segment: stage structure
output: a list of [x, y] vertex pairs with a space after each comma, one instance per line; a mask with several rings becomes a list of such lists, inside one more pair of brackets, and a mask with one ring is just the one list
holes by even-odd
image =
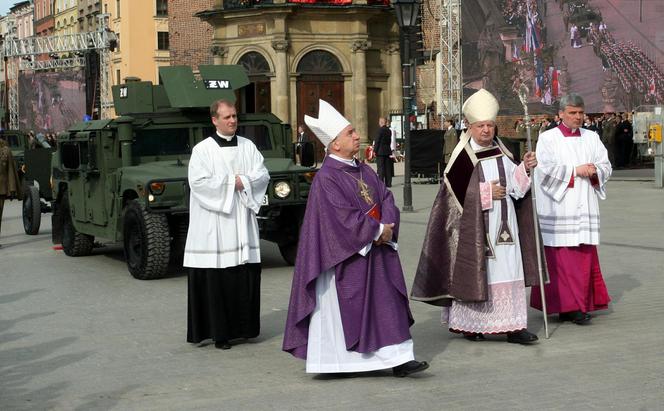
[[[101, 14], [97, 16], [99, 22], [97, 31], [54, 36], [36, 36], [20, 39], [13, 37], [6, 37], [0, 49], [0, 56], [6, 65], [9, 118], [9, 129], [19, 129], [19, 103], [18, 80], [20, 71], [29, 70], [36, 71], [54, 69], [66, 69], [78, 67], [86, 67], [85, 53], [98, 53], [99, 65], [99, 90], [97, 107], [99, 118], [109, 118], [111, 114], [112, 103], [111, 96], [111, 84], [108, 69], [110, 65], [110, 52], [117, 42], [117, 35], [108, 29], [109, 14]], [[51, 59], [50, 57], [58, 57], [64, 53], [83, 56]], [[40, 60], [35, 57], [44, 55], [49, 56], [49, 60]], [[10, 33], [16, 32], [10, 29]]]
[[439, 0], [439, 20], [440, 44], [436, 64], [436, 89], [437, 105], [442, 125], [446, 117], [452, 117], [458, 119], [463, 118], [461, 112], [463, 97], [462, 58], [461, 33], [461, 0]]

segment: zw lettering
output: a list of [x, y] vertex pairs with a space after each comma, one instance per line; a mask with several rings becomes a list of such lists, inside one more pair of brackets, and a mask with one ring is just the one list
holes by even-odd
[[205, 80], [204, 82], [206, 90], [207, 89], [229, 89], [231, 88], [230, 83], [230, 81], [226, 80]]

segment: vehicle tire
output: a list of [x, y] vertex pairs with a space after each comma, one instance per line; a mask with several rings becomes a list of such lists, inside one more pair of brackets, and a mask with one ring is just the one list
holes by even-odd
[[186, 241], [188, 232], [188, 227], [189, 223], [188, 216], [180, 216], [171, 219], [169, 223], [171, 231], [170, 261], [170, 265], [175, 266], [182, 266]]
[[34, 185], [27, 185], [24, 190], [22, 209], [22, 216], [24, 232], [28, 235], [35, 235], [39, 233], [39, 231], [41, 220], [41, 205], [39, 191]]
[[94, 246], [94, 236], [89, 235], [77, 232], [73, 224], [69, 209], [67, 205], [63, 203], [62, 214], [62, 219], [63, 223], [62, 232], [62, 244], [63, 250], [66, 255], [74, 257], [90, 255]]
[[288, 265], [293, 266], [295, 263], [297, 252], [298, 243], [296, 242], [294, 243], [280, 244], [278, 245], [280, 253]]
[[129, 272], [137, 279], [144, 280], [161, 278], [166, 275], [170, 256], [170, 237], [168, 221], [165, 214], [150, 213], [136, 200], [132, 200], [125, 207], [123, 214], [123, 235], [125, 256]]

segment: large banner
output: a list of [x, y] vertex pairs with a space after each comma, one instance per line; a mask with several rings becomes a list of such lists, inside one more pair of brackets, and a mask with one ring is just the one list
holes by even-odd
[[463, 0], [462, 5], [462, 38], [465, 97], [483, 86], [501, 99], [501, 114], [523, 114], [516, 92], [523, 82], [530, 88], [529, 104], [531, 113], [554, 113], [560, 96], [570, 92], [579, 93], [585, 100], [587, 113], [630, 111], [643, 104], [664, 104], [664, 31], [661, 27], [664, 20], [664, 7], [661, 1], [613, 0]]
[[19, 78], [19, 121], [21, 130], [45, 133], [62, 132], [75, 123], [82, 121], [85, 115], [85, 83], [83, 69], [73, 69], [68, 71], [52, 72], [21, 72]]

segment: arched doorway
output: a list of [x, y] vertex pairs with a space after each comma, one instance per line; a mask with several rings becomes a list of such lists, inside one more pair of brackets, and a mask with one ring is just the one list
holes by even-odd
[[[304, 124], [304, 115], [318, 117], [318, 100], [322, 99], [328, 102], [340, 112], [344, 114], [344, 88], [343, 69], [338, 59], [331, 53], [321, 50], [315, 50], [306, 54], [300, 61], [297, 67], [298, 78], [297, 83], [297, 114], [298, 124]], [[319, 158], [323, 157], [323, 147], [310, 132], [310, 137], [315, 141]]]
[[249, 113], [267, 113], [271, 112], [271, 105], [270, 82], [269, 76], [271, 73], [270, 67], [264, 56], [257, 52], [252, 51], [244, 54], [239, 60], [238, 64], [243, 66], [247, 72], [251, 83], [241, 90], [238, 100], [238, 104], [240, 112]]

